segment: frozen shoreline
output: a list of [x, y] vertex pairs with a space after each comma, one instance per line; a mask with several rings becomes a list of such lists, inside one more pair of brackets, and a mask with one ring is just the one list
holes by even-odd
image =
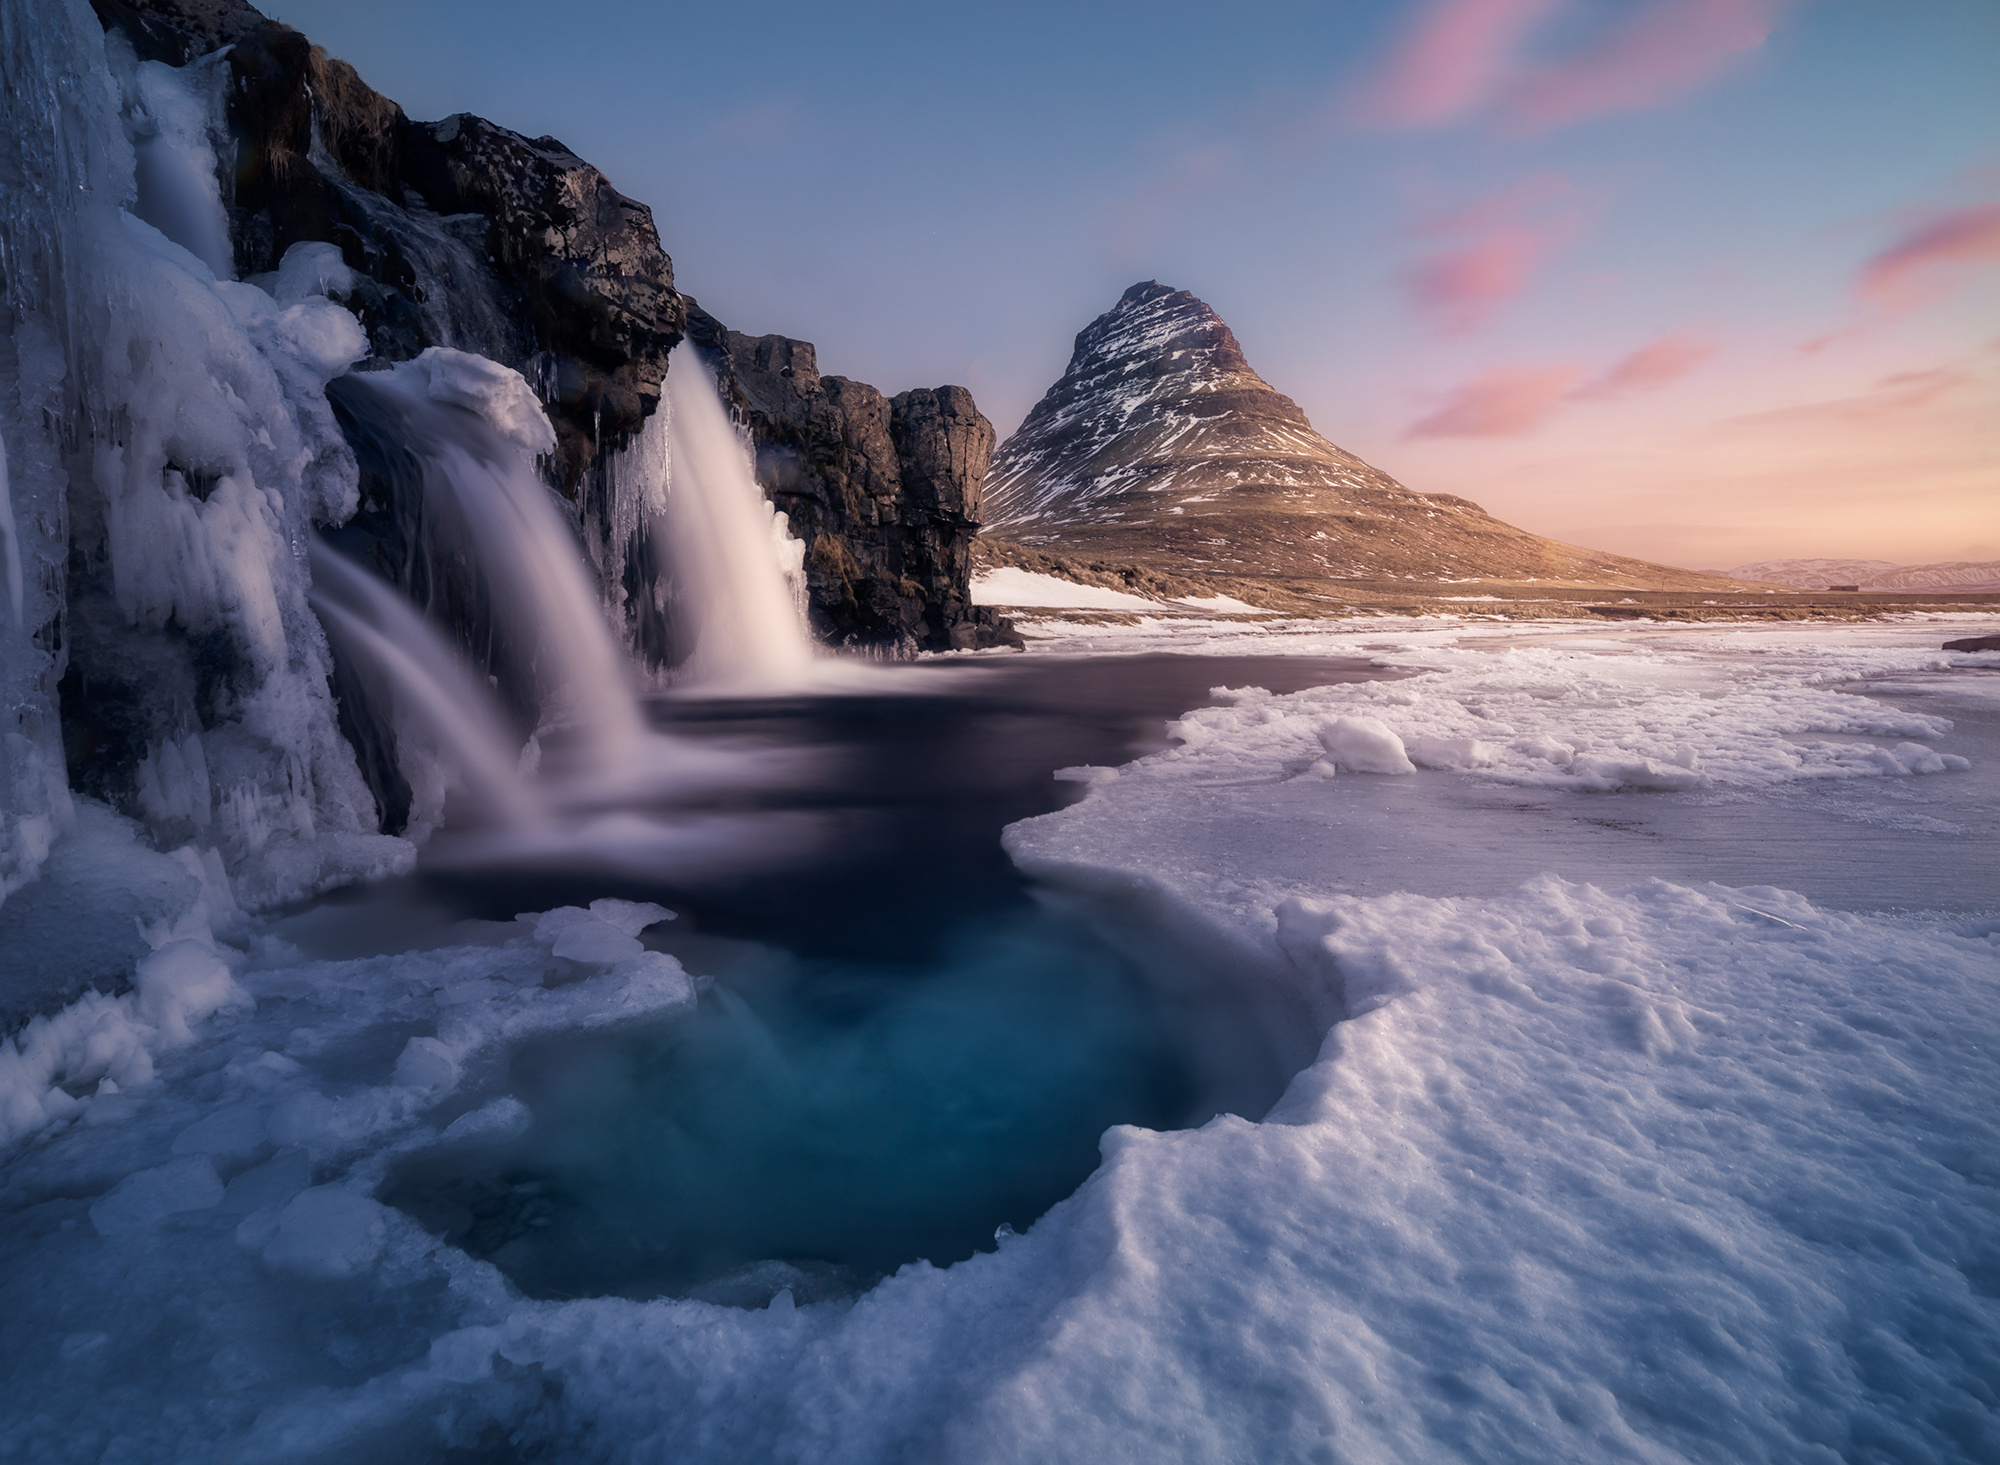
[[[1371, 655], [1424, 674], [1274, 698], [1240, 694], [1183, 719], [1181, 745], [1089, 780], [1084, 802], [1009, 829], [1009, 850], [1172, 983], [1178, 965], [1222, 966], [1303, 1068], [1273, 1113], [1179, 1132], [1110, 1130], [1099, 1172], [1026, 1234], [946, 1270], [915, 1263], [856, 1300], [750, 1311], [682, 1300], [531, 1302], [370, 1195], [392, 1159], [456, 1127], [519, 1125], [496, 1061], [515, 1034], [669, 1012], [693, 993], [678, 965], [634, 940], [649, 912], [632, 906], [459, 927], [436, 949], [351, 962], [309, 962], [211, 911], [239, 945], [180, 932], [228, 966], [227, 988], [190, 967], [89, 1030], [146, 1051], [154, 1077], [82, 1098], [0, 1159], [6, 1345], [11, 1459], [499, 1459], [537, 1447], [568, 1459], [972, 1460], [1978, 1458], [1996, 1447], [1990, 1381], [2000, 1363], [1992, 1178], [2000, 1115], [2000, 913], [1966, 896], [1883, 914], [1745, 879], [1655, 878], [1707, 810], [1744, 811], [1753, 836], [1825, 791], [1909, 815], [1882, 878], [1949, 858], [1992, 819], [1989, 757], [1956, 768], [2000, 670], [1977, 670], [1944, 702], [1940, 668], [2000, 668], [1929, 649], [1958, 629], [1929, 621], [1891, 627], [1338, 629], [1094, 628], [1048, 651], [1222, 650]], [[1374, 753], [1328, 725], [1370, 719], [1437, 766], [1412, 774], [1351, 772]], [[1579, 800], [1657, 832], [1559, 823]], [[1956, 791], [1951, 818], [1882, 792]], [[1541, 873], [1579, 850], [1600, 872]], [[1865, 853], [1889, 826], [1848, 819]]]

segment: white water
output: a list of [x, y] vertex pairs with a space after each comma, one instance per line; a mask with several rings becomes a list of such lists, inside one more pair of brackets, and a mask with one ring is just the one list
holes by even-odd
[[714, 380], [696, 349], [684, 341], [670, 356], [662, 410], [669, 434], [669, 478], [662, 524], [676, 581], [697, 624], [696, 646], [684, 669], [682, 683], [719, 691], [794, 689], [810, 675], [815, 653], [797, 589], [805, 547], [788, 536], [784, 515], [775, 512], [755, 480], [749, 453], [727, 417]]
[[[715, 865], [774, 837], [796, 844], [806, 836], [792, 825], [775, 837], [768, 821], [744, 821], [686, 812], [685, 796], [790, 777], [790, 762], [764, 749], [752, 755], [690, 744], [649, 730], [634, 691], [635, 671], [587, 574], [580, 546], [535, 472], [535, 456], [553, 446], [555, 434], [521, 375], [477, 355], [435, 347], [391, 370], [350, 377], [387, 411], [396, 437], [422, 464], [423, 519], [448, 549], [475, 562], [499, 638], [532, 676], [541, 719], [535, 737], [518, 755], [508, 717], [482, 677], [402, 595], [332, 551], [314, 551], [314, 603], [335, 638], [392, 702], [402, 773], [412, 786], [412, 833], [430, 837], [440, 822], [445, 791], [434, 764], [448, 763], [478, 811], [473, 821], [429, 839], [425, 858], [433, 863], [658, 869], [677, 862]], [[730, 681], [730, 663], [717, 664], [716, 681]]]
[[[353, 659], [381, 674], [396, 712], [396, 734], [406, 775], [440, 765], [454, 769], [485, 810], [515, 829], [535, 824], [542, 813], [536, 788], [522, 775], [505, 713], [491, 689], [482, 684], [438, 630], [387, 584], [317, 542], [311, 550], [312, 587], [309, 601], [332, 637]], [[443, 788], [417, 790], [413, 824], [420, 829], [435, 824], [442, 813]]]
[[462, 538], [485, 577], [493, 615], [515, 645], [531, 649], [544, 721], [570, 724], [600, 767], [628, 763], [646, 735], [627, 659], [610, 628], [570, 531], [534, 471], [534, 454], [553, 446], [553, 433], [520, 375], [472, 354], [433, 348], [412, 363], [352, 378], [396, 411], [403, 443], [422, 459], [426, 508], [448, 533]]

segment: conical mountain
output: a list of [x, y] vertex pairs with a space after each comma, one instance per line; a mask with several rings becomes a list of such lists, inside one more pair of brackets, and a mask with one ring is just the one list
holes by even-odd
[[1296, 404], [1257, 376], [1225, 322], [1194, 294], [1150, 281], [1135, 285], [1077, 336], [1069, 367], [997, 452], [985, 485], [986, 522], [989, 533], [1044, 550], [1120, 558], [1169, 573], [1310, 580], [1536, 580], [1675, 589], [1727, 586], [1721, 578], [1564, 545], [1504, 524], [1462, 497], [1416, 492], [1319, 435]]

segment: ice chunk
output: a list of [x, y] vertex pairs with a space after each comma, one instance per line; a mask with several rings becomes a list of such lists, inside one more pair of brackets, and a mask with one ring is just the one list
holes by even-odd
[[525, 453], [538, 454], [553, 450], [556, 436], [535, 394], [518, 372], [480, 355], [442, 347], [431, 347], [420, 354], [413, 365], [425, 375], [430, 398], [468, 408], [482, 415], [503, 438]]
[[[318, 1278], [349, 1277], [369, 1266], [381, 1251], [386, 1231], [384, 1207], [366, 1197], [336, 1186], [322, 1186], [300, 1192], [281, 1209], [260, 1251], [265, 1262], [275, 1269]], [[238, 1234], [256, 1235], [258, 1231], [248, 1220]]]
[[183, 1130], [172, 1143], [172, 1153], [234, 1156], [247, 1156], [266, 1144], [267, 1138], [262, 1109], [256, 1101], [244, 1101], [219, 1110]]
[[443, 1093], [456, 1085], [459, 1077], [459, 1062], [448, 1046], [435, 1037], [417, 1036], [408, 1040], [398, 1060], [392, 1080], [396, 1085], [432, 1093]]
[[312, 299], [287, 307], [275, 316], [271, 328], [274, 340], [324, 381], [330, 381], [368, 354], [368, 340], [357, 319], [345, 308], [324, 300]]
[[210, 944], [194, 940], [175, 940], [165, 945], [140, 962], [135, 978], [139, 1014], [158, 1029], [166, 1041], [176, 1045], [191, 1040], [190, 1020], [205, 1017], [226, 1006], [248, 1006], [252, 999], [235, 983], [228, 966]]
[[1395, 775], [1414, 773], [1415, 769], [1399, 736], [1380, 719], [1361, 716], [1337, 716], [1323, 722], [1318, 729], [1318, 737], [1331, 762], [1341, 771]]
[[1420, 766], [1434, 769], [1455, 770], [1490, 767], [1499, 760], [1500, 750], [1491, 743], [1468, 737], [1417, 736], [1406, 741], [1406, 748], [1411, 761]]
[[219, 1209], [228, 1214], [248, 1214], [263, 1210], [275, 1211], [311, 1183], [312, 1173], [310, 1158], [304, 1150], [292, 1148], [282, 1151], [271, 1159], [236, 1176], [227, 1184]]
[[1583, 781], [1583, 786], [1601, 790], [1625, 788], [1675, 791], [1706, 787], [1711, 781], [1705, 772], [1671, 763], [1663, 764], [1650, 758], [1593, 754], [1579, 754], [1570, 765], [1570, 771]]
[[89, 1209], [90, 1220], [100, 1235], [108, 1236], [149, 1226], [175, 1214], [212, 1208], [223, 1199], [224, 1189], [211, 1162], [203, 1155], [174, 1161], [129, 1175]]
[[648, 903], [600, 899], [587, 910], [576, 907], [560, 907], [534, 918], [535, 939], [551, 946], [555, 956], [586, 963], [608, 965], [639, 956], [644, 949], [636, 937], [641, 930], [673, 916], [665, 908]]
[[286, 251], [274, 276], [270, 277], [271, 293], [280, 305], [292, 305], [313, 297], [344, 298], [352, 292], [357, 282], [355, 274], [346, 264], [339, 248], [331, 243], [316, 241], [303, 241], [291, 245]]

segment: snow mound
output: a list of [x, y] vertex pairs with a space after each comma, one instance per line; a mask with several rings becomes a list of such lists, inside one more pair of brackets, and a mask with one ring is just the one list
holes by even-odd
[[1161, 603], [1107, 588], [1080, 584], [1054, 576], [1039, 574], [1010, 566], [980, 572], [971, 582], [973, 604], [1027, 608], [1128, 610], [1156, 612], [1163, 610]]

